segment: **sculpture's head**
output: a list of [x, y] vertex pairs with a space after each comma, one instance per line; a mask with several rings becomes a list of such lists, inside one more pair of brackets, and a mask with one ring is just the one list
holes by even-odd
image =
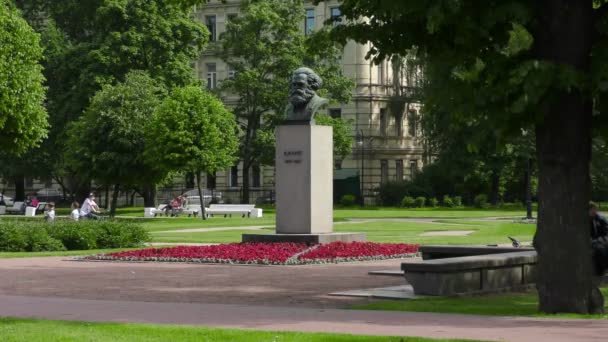
[[316, 91], [322, 86], [322, 79], [312, 70], [308, 68], [302, 67], [293, 72], [290, 84], [289, 100], [294, 107], [299, 107], [305, 105], [316, 95]]

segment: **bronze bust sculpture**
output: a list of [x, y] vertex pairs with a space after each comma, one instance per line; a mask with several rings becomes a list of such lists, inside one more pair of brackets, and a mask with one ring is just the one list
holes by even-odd
[[322, 80], [313, 70], [303, 67], [294, 71], [290, 82], [289, 97], [289, 103], [286, 109], [285, 116], [285, 124], [293, 124], [314, 125], [314, 116], [318, 110], [330, 101], [317, 95], [316, 91], [322, 87]]

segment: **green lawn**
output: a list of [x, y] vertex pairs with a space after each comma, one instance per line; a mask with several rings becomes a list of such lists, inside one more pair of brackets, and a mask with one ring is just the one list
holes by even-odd
[[[338, 232], [357, 232], [366, 233], [369, 241], [378, 242], [410, 243], [414, 244], [460, 244], [464, 245], [483, 244], [499, 244], [510, 243], [508, 235], [523, 241], [531, 241], [535, 230], [535, 225], [496, 221], [479, 221], [443, 220], [439, 223], [395, 222], [387, 222], [381, 221], [358, 223], [343, 223], [334, 225], [334, 230]], [[173, 232], [152, 232], [152, 238], [154, 242], [216, 242], [220, 243], [229, 242], [240, 242], [242, 233], [272, 233], [274, 229], [266, 229], [253, 231], [241, 230], [204, 232], [185, 232], [181, 233]], [[466, 236], [440, 236], [436, 237], [420, 236], [422, 233], [443, 230], [466, 230], [474, 232]]]
[[[566, 314], [552, 315], [540, 314], [537, 309], [538, 307], [538, 300], [536, 292], [528, 292], [530, 293], [509, 294], [448, 298], [444, 297], [394, 301], [382, 301], [374, 303], [352, 307], [353, 309], [366, 310], [377, 310], [444, 313], [457, 314], [483, 315], [502, 316], [515, 316], [538, 317], [561, 318], [608, 319], [608, 315], [582, 315]], [[608, 297], [608, 288], [602, 288], [603, 295]], [[608, 305], [605, 310], [608, 312]]]
[[458, 341], [456, 340], [436, 340], [417, 338], [389, 337], [360, 336], [352, 335], [257, 331], [227, 329], [219, 329], [185, 326], [168, 326], [156, 325], [78, 322], [15, 319], [9, 318], [0, 318], [0, 334], [2, 342], [33, 342], [38, 341], [53, 342], [100, 341], [127, 342], [140, 341], [153, 342], [178, 341], [182, 342], [217, 341], [258, 341], [279, 342], [283, 341], [304, 342], [326, 341], [331, 342], [347, 341], [408, 342], [445, 341]]

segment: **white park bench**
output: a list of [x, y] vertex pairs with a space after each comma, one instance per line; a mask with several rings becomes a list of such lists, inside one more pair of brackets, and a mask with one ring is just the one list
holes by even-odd
[[165, 209], [167, 206], [166, 204], [162, 204], [155, 208], [145, 208], [145, 217], [155, 217], [158, 215], [163, 216], [161, 215], [166, 214]]
[[251, 217], [252, 210], [262, 210], [260, 209], [256, 209], [255, 205], [245, 204], [210, 204], [209, 208], [206, 209], [206, 216], [212, 216], [215, 214], [223, 214], [225, 217], [230, 216], [230, 217], [234, 214], [239, 214], [244, 217], [246, 216]]
[[17, 214], [21, 213], [21, 209], [24, 203], [25, 202], [14, 202], [12, 207], [6, 208], [7, 215], [8, 214], [13, 214], [17, 213]]
[[185, 209], [180, 210], [179, 213], [188, 215], [188, 217], [194, 216], [195, 218], [199, 214], [201, 210], [201, 206], [199, 205], [187, 205]]

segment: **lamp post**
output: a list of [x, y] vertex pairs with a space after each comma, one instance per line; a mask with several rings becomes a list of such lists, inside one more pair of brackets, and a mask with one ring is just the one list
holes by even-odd
[[360, 184], [360, 206], [363, 207], [364, 205], [364, 161], [365, 157], [364, 152], [364, 144], [365, 138], [364, 134], [362, 130], [358, 130], [356, 134], [356, 143], [361, 153], [361, 161]]

